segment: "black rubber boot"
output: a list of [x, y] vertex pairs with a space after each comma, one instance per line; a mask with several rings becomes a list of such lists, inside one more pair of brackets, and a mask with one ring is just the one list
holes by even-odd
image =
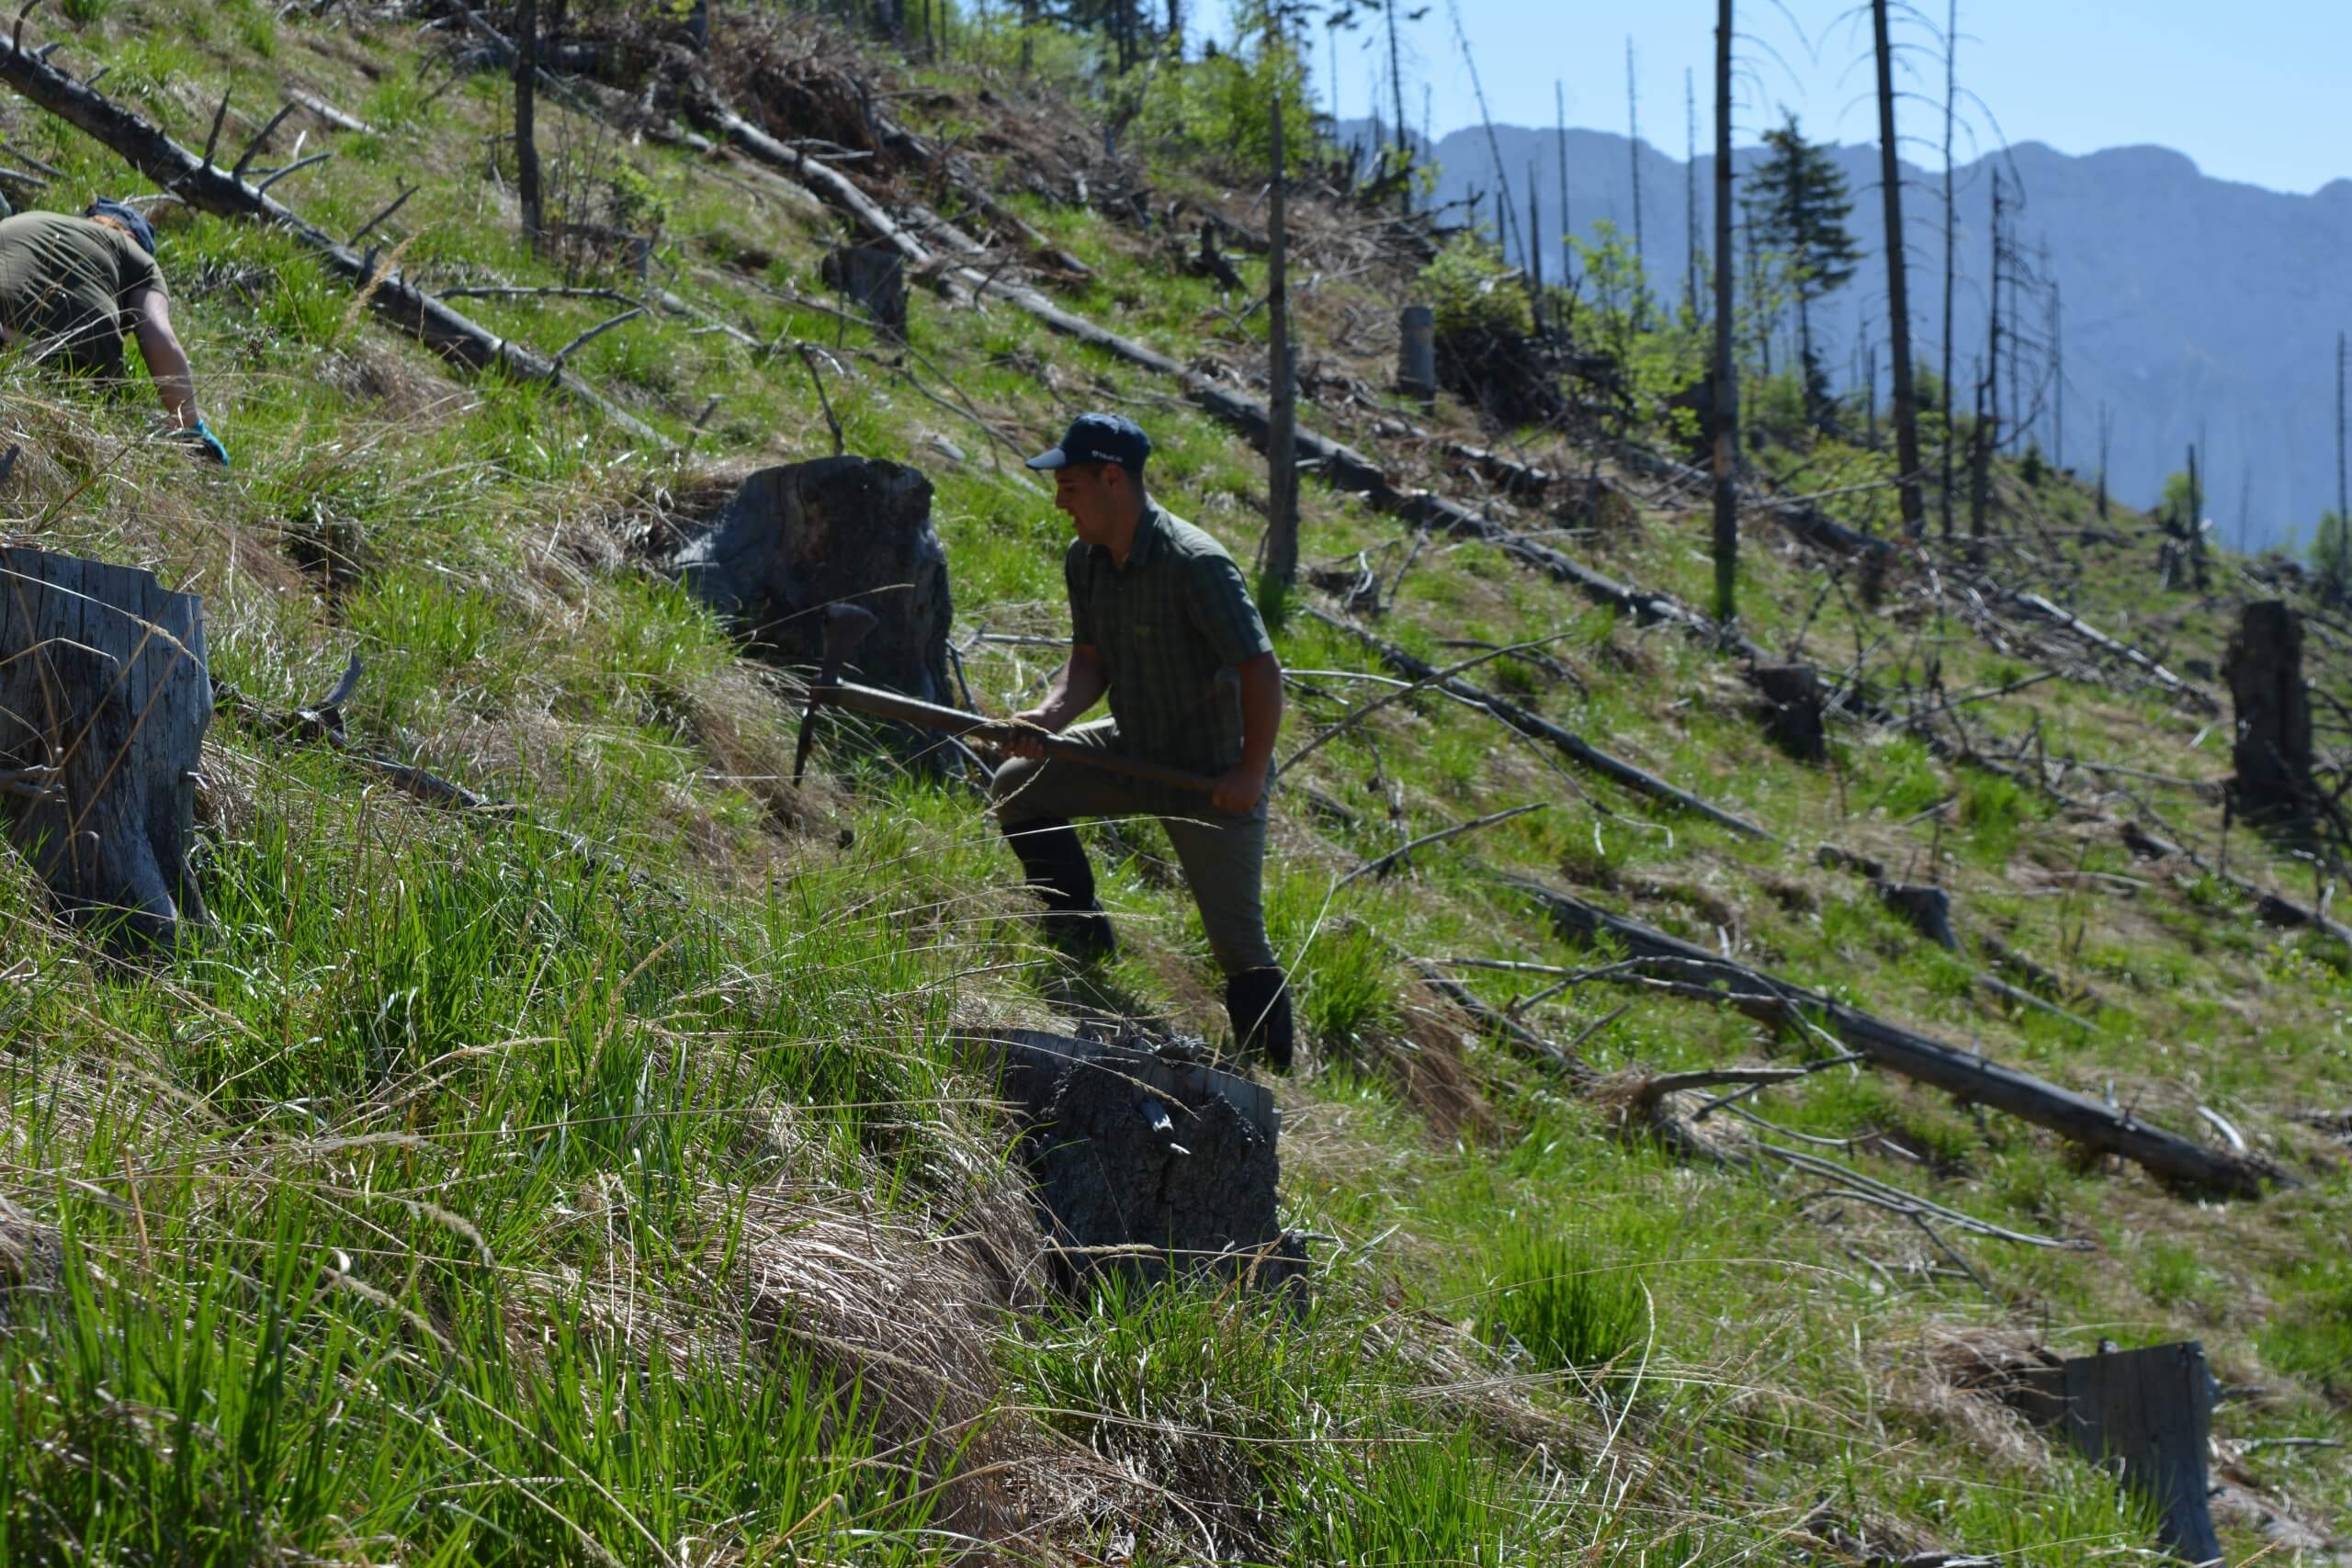
[[1287, 976], [1278, 966], [1248, 970], [1227, 977], [1226, 1000], [1238, 1048], [1245, 1055], [1261, 1051], [1274, 1072], [1290, 1072], [1294, 1057], [1294, 1028]]
[[1039, 925], [1046, 940], [1068, 957], [1083, 965], [1107, 962], [1115, 956], [1116, 943], [1110, 920], [1097, 901], [1091, 864], [1076, 831], [1066, 819], [1035, 819], [1007, 827], [1007, 837], [1023, 867], [1028, 886], [1046, 905]]

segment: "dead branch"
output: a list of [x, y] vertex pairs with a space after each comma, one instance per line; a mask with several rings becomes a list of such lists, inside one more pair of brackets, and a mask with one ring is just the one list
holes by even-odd
[[1333, 886], [1334, 893], [1368, 874], [1385, 875], [1389, 868], [1416, 850], [1508, 819], [1547, 808], [1548, 803], [1537, 802], [1504, 809], [1419, 837], [1353, 870]]
[[2266, 1182], [2292, 1184], [2286, 1173], [2267, 1163], [2223, 1155], [2030, 1075], [1874, 1017], [1815, 990], [1796, 986], [1532, 881], [1506, 879], [1547, 912], [1560, 934], [1586, 943], [1606, 936], [1637, 957], [1665, 960], [1709, 975], [1705, 984], [1657, 983], [1664, 987], [1732, 1006], [1764, 1021], [1821, 1028], [1877, 1065], [1967, 1100], [1983, 1102], [2093, 1149], [2127, 1157], [2161, 1178], [2194, 1189], [2246, 1197], [2259, 1197]]

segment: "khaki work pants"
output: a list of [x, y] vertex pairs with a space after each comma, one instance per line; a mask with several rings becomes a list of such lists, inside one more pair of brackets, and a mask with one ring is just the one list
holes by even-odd
[[[1169, 835], [1200, 912], [1212, 954], [1227, 976], [1276, 964], [1264, 926], [1261, 876], [1268, 819], [1265, 796], [1247, 817], [1220, 811], [1205, 796], [1057, 759], [1014, 759], [998, 770], [991, 791], [999, 821], [1009, 834], [1030, 823], [1092, 817], [1157, 816]], [[1104, 719], [1066, 730], [1063, 739], [1111, 752], [1120, 750], [1115, 721]]]

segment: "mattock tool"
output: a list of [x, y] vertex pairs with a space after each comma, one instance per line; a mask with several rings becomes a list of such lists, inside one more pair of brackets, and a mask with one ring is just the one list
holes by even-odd
[[1001, 746], [1018, 739], [1036, 744], [1047, 757], [1205, 795], [1215, 792], [1216, 778], [1075, 743], [1026, 724], [998, 719], [841, 680], [841, 671], [850, 654], [878, 622], [875, 615], [854, 604], [836, 604], [826, 607], [820, 667], [816, 682], [810, 687], [797, 741], [794, 778], [796, 788], [801, 783], [814, 739], [819, 708], [832, 705], [984, 744]]

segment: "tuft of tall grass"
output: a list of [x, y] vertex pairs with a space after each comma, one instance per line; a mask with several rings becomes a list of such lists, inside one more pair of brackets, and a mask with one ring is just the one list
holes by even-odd
[[1502, 1231], [1490, 1259], [1494, 1276], [1484, 1315], [1490, 1335], [1523, 1348], [1538, 1367], [1551, 1371], [1619, 1369], [1640, 1359], [1648, 1342], [1654, 1313], [1638, 1274], [1624, 1258], [1610, 1258], [1585, 1238], [1517, 1224]]

